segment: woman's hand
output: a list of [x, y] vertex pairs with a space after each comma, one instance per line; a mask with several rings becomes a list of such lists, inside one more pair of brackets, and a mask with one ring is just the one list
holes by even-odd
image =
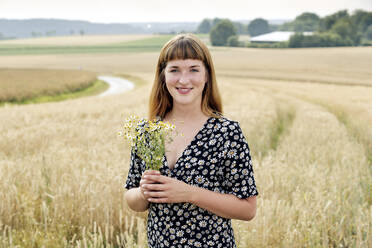
[[[176, 179], [165, 176], [158, 174], [151, 173], [143, 175], [143, 179], [147, 182], [153, 182], [151, 183], [145, 183], [140, 186], [144, 189], [143, 194], [149, 202], [158, 203], [170, 203], [189, 202], [190, 197], [192, 193], [194, 187]], [[157, 184], [152, 183], [156, 182]]]
[[149, 196], [146, 194], [144, 193], [148, 190], [145, 188], [144, 189], [144, 185], [150, 185], [155, 183], [157, 182], [145, 177], [152, 175], [161, 175], [159, 171], [153, 170], [146, 170], [142, 175], [140, 182], [140, 188], [141, 196], [144, 200], [148, 201]]
[[249, 220], [253, 219], [256, 213], [256, 196], [249, 197], [245, 199], [241, 199], [232, 194], [225, 194], [190, 185], [176, 179], [160, 175], [160, 173], [147, 173], [142, 176], [145, 183], [141, 184], [141, 189], [148, 202], [155, 203], [173, 203], [188, 202], [194, 204], [219, 216], [232, 219]]

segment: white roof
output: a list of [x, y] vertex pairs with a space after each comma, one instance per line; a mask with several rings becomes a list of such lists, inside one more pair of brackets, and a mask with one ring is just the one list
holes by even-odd
[[[262, 35], [256, 36], [250, 39], [251, 43], [252, 41], [261, 42], [280, 42], [287, 41], [291, 38], [289, 37], [295, 33], [296, 32], [288, 31], [274, 31], [276, 32], [267, 33]], [[305, 32], [302, 34], [307, 35], [312, 34], [312, 32]]]

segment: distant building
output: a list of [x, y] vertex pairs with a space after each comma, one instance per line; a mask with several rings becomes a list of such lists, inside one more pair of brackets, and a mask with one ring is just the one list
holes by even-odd
[[[276, 31], [274, 32], [268, 33], [261, 35], [253, 37], [250, 40], [250, 42], [255, 43], [272, 43], [289, 41], [291, 35], [295, 34], [295, 32], [289, 31]], [[303, 32], [304, 35], [310, 35], [313, 33], [311, 32]]]

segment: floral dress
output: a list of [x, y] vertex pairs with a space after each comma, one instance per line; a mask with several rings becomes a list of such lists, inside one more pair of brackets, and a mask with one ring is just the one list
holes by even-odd
[[[214, 117], [209, 118], [180, 156], [173, 169], [169, 169], [165, 155], [160, 170], [161, 174], [175, 178], [186, 183], [224, 194], [232, 194], [242, 199], [258, 195], [255, 183], [248, 144], [238, 123], [222, 116], [218, 118]], [[149, 248], [174, 247], [186, 248], [191, 247], [221, 247], [225, 248], [236, 247], [231, 220], [214, 214], [193, 204], [185, 202], [186, 203], [149, 203], [147, 230]], [[132, 149], [130, 167], [125, 188], [130, 189], [139, 186], [141, 176], [145, 169], [145, 164]]]

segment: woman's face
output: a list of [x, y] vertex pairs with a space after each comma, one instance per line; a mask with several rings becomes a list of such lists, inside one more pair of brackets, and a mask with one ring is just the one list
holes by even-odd
[[200, 107], [201, 106], [202, 94], [205, 84], [207, 80], [207, 76], [206, 69], [203, 62], [199, 60], [189, 59], [184, 60], [173, 60], [168, 62], [165, 71], [165, 80], [167, 88], [169, 92], [173, 99], [173, 105], [177, 104], [184, 105], [192, 105]]

